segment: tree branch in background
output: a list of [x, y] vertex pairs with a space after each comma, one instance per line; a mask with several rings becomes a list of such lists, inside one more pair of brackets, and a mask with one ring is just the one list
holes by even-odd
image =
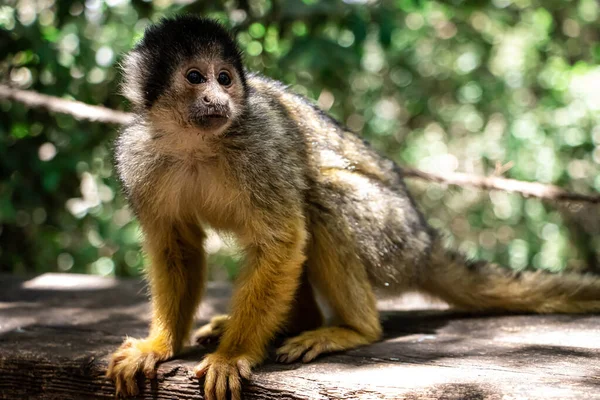
[[0, 98], [16, 101], [24, 104], [29, 107], [37, 107], [46, 109], [53, 112], [68, 114], [79, 120], [87, 120], [97, 122], [119, 124], [127, 124], [132, 120], [133, 115], [125, 112], [113, 110], [105, 107], [90, 105], [82, 102], [64, 99], [39, 93], [34, 91], [24, 90], [13, 88], [0, 84]]
[[[461, 173], [434, 174], [407, 167], [403, 167], [405, 178], [413, 178], [448, 185], [453, 185], [463, 187], [470, 187], [487, 190], [498, 190], [519, 193], [528, 197], [535, 197], [546, 200], [580, 202], [595, 204], [600, 204], [600, 195], [588, 195], [569, 192], [557, 186], [533, 182], [528, 182], [494, 176], [490, 177], [484, 177]], [[132, 120], [134, 114], [114, 110], [100, 106], [94, 106], [84, 103], [41, 94], [34, 91], [16, 89], [0, 84], [0, 99], [6, 99], [20, 102], [30, 107], [40, 107], [55, 112], [68, 114], [79, 120], [87, 120], [106, 123], [127, 124]]]
[[488, 190], [498, 190], [519, 193], [527, 197], [535, 197], [548, 200], [584, 202], [595, 204], [600, 203], [600, 195], [588, 195], [569, 192], [557, 186], [533, 182], [528, 182], [498, 177], [486, 177], [471, 175], [463, 173], [456, 173], [434, 174], [407, 167], [403, 167], [404, 176], [408, 178], [415, 178], [447, 185], [454, 185], [464, 187], [471, 187]]

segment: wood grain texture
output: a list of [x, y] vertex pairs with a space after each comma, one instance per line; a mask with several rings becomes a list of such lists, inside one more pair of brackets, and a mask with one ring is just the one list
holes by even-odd
[[[473, 315], [447, 310], [418, 296], [407, 296], [403, 300], [380, 301], [385, 332], [384, 340], [371, 346], [321, 358], [310, 364], [279, 365], [270, 361], [258, 369], [244, 388], [244, 399], [600, 399], [600, 317], [596, 315], [573, 316], [569, 315]], [[144, 286], [141, 282], [77, 275], [48, 274], [29, 280], [5, 276], [0, 278], [0, 399], [114, 399], [114, 387], [104, 376], [108, 357], [126, 335], [143, 336], [147, 332], [148, 308]], [[201, 384], [191, 377], [191, 368], [210, 350], [189, 346], [181, 357], [160, 365], [157, 380], [146, 383], [140, 399], [202, 399]], [[225, 311], [230, 291], [227, 285], [211, 284], [197, 316], [198, 325], [214, 314]]]

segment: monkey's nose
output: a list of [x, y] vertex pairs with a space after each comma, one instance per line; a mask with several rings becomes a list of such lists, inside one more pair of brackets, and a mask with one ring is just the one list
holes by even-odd
[[203, 103], [207, 105], [210, 105], [211, 103], [211, 99], [207, 96], [203, 96], [202, 99]]

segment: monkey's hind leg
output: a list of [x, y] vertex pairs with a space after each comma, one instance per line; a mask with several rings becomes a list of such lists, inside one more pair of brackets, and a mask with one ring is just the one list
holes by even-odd
[[375, 298], [364, 267], [354, 253], [339, 243], [351, 243], [342, 237], [332, 238], [323, 225], [313, 228], [312, 244], [307, 260], [309, 280], [313, 283], [318, 291], [324, 295], [334, 312], [334, 326], [324, 327], [305, 332], [288, 340], [277, 351], [278, 361], [289, 363], [302, 358], [302, 362], [310, 362], [320, 354], [351, 349], [377, 341], [381, 335], [381, 328]]

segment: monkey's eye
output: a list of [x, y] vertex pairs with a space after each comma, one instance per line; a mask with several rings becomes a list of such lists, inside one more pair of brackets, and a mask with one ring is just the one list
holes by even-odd
[[191, 70], [187, 72], [186, 78], [189, 83], [196, 85], [205, 82], [204, 78], [199, 71], [195, 70]]
[[230, 85], [232, 81], [230, 76], [227, 72], [221, 71], [223, 72], [220, 72], [217, 79], [219, 84], [223, 86], [228, 86]]

